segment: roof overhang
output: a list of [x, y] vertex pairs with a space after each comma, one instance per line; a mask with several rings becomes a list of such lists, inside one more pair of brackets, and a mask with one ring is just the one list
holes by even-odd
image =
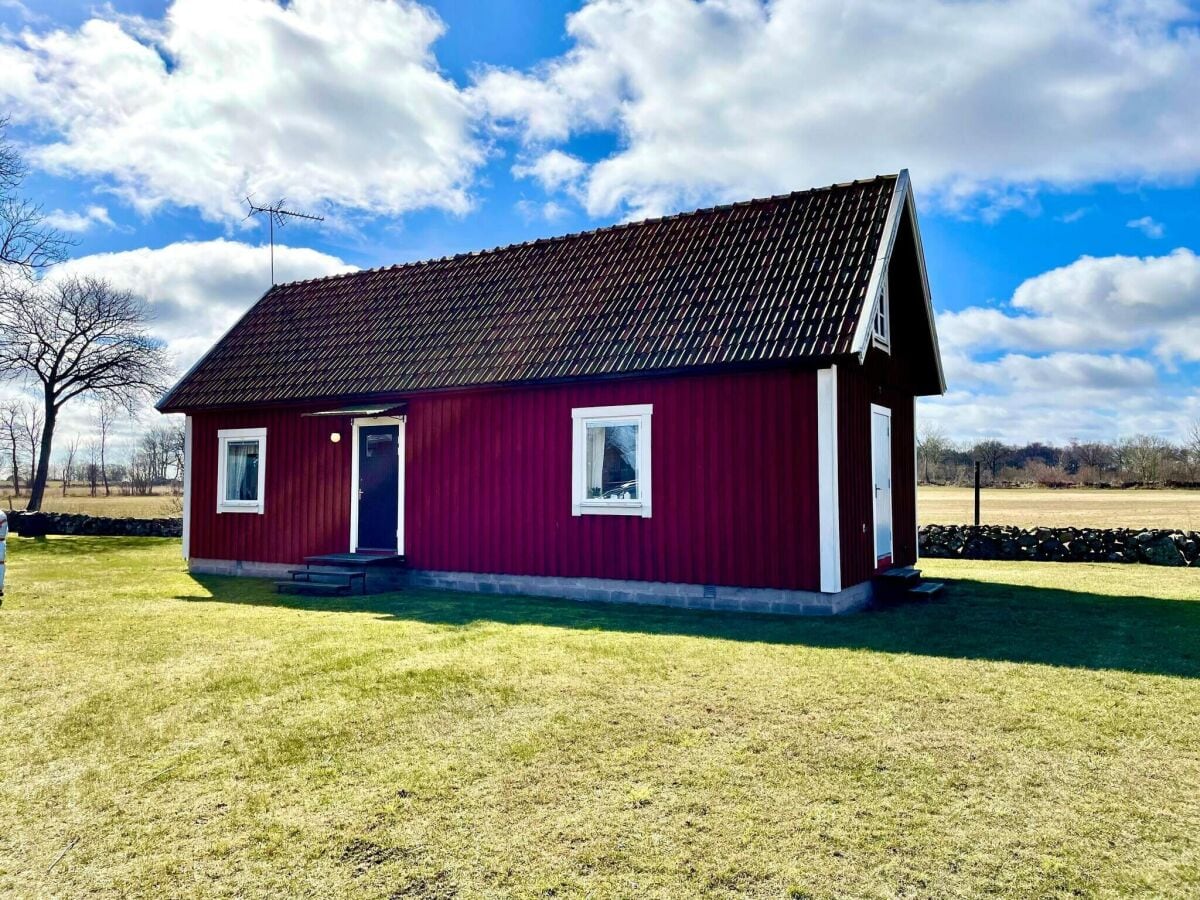
[[874, 320], [897, 237], [906, 211], [911, 220], [921, 287], [941, 395], [947, 390], [936, 329], [935, 317], [912, 187], [908, 169], [902, 169], [897, 177], [877, 256], [873, 266], [861, 315], [856, 327], [852, 349], [861, 364], [871, 345], [871, 324]]
[[403, 415], [406, 411], [408, 403], [402, 402], [400, 403], [386, 403], [344, 406], [325, 410], [313, 411], [302, 413], [303, 417], [373, 417]]

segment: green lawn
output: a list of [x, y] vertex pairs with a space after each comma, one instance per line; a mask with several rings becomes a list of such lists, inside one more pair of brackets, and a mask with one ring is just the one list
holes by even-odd
[[0, 895], [73, 896], [688, 897], [1197, 896], [1200, 892], [1200, 601], [1200, 572], [1113, 566], [928, 561], [929, 574], [960, 579], [943, 600], [830, 620], [786, 620], [423, 592], [329, 602], [276, 597], [263, 582], [186, 576], [174, 540], [60, 538], [10, 540], [9, 590], [0, 614]]

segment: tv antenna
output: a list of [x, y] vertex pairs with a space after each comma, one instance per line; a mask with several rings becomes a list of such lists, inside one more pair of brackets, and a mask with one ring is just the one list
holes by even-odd
[[246, 218], [259, 214], [266, 216], [269, 224], [270, 244], [271, 284], [275, 285], [274, 270], [274, 230], [277, 225], [282, 228], [286, 223], [288, 217], [319, 222], [324, 221], [324, 217], [292, 210], [284, 208], [285, 199], [281, 198], [274, 204], [267, 206], [261, 206], [254, 203], [250, 196], [246, 196], [246, 200], [249, 210]]

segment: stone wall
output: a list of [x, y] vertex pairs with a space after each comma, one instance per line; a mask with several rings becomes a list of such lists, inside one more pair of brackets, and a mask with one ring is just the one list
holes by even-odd
[[1170, 566], [1200, 566], [1200, 532], [1175, 530], [1070, 528], [1020, 528], [1013, 526], [955, 526], [927, 525], [919, 530], [920, 555], [932, 558], [957, 558], [991, 560], [1026, 560], [1076, 562], [1081, 561], [1135, 563]]
[[7, 513], [11, 533], [29, 537], [48, 535], [132, 536], [178, 537], [182, 535], [182, 520], [177, 518], [114, 518], [62, 513], [13, 511]]

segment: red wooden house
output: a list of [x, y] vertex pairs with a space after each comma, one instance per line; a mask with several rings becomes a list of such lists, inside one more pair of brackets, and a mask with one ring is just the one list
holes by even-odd
[[498, 592], [785, 612], [840, 612], [865, 603], [879, 569], [917, 560], [913, 399], [945, 390], [910, 181], [905, 173], [468, 254], [272, 287], [158, 405], [188, 417], [184, 553], [193, 572], [284, 576], [307, 560], [340, 567], [404, 562], [408, 583]]

